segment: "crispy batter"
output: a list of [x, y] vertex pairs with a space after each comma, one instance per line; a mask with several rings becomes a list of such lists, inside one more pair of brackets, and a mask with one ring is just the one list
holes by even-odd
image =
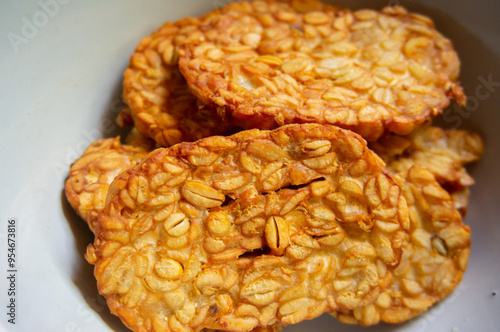
[[[75, 211], [86, 221], [93, 231], [99, 211], [104, 207], [109, 185], [117, 174], [121, 171], [138, 162], [152, 150], [153, 145], [151, 141], [140, 134], [134, 128], [127, 137], [126, 141], [130, 146], [120, 144], [119, 137], [108, 139], [102, 139], [92, 143], [85, 151], [83, 155], [74, 163], [70, 173], [70, 177], [66, 184], [66, 194]], [[282, 330], [282, 324], [275, 324], [275, 325], [252, 329], [252, 332], [276, 332]], [[220, 330], [202, 329], [203, 332], [216, 331]], [[79, 194], [76, 190], [80, 190]]]
[[468, 187], [464, 187], [453, 191], [447, 190], [450, 194], [450, 195], [453, 200], [455, 208], [460, 213], [462, 217], [466, 217], [470, 196], [470, 191]]
[[135, 133], [131, 136], [129, 135], [128, 141], [131, 145], [121, 145], [119, 137], [106, 139], [101, 139], [94, 142], [84, 151], [83, 155], [72, 164], [68, 180], [66, 181], [65, 188], [66, 197], [75, 211], [88, 223], [89, 227], [93, 230], [96, 222], [99, 211], [104, 207], [109, 185], [115, 177], [124, 169], [138, 162], [150, 152], [153, 146], [152, 142], [139, 137]]
[[[463, 130], [444, 130], [437, 127], [425, 126], [404, 137], [394, 135], [386, 137], [370, 145], [388, 165], [388, 169], [403, 189], [409, 206], [412, 223], [411, 233], [404, 245], [402, 262], [399, 267], [395, 270], [391, 287], [383, 293], [375, 303], [349, 312], [340, 312], [333, 314], [344, 322], [371, 325], [383, 321], [391, 323], [399, 323], [418, 315], [436, 302], [447, 296], [459, 283], [467, 264], [470, 242], [470, 229], [462, 224], [457, 212], [465, 216], [469, 197], [468, 187], [473, 184], [473, 180], [464, 167], [465, 164], [479, 159], [483, 150], [482, 140], [477, 134]], [[461, 245], [451, 250], [448, 241], [438, 234], [447, 234], [454, 237], [451, 241], [458, 241]], [[443, 189], [450, 191], [448, 196]], [[423, 182], [420, 178], [428, 179]]]
[[470, 228], [462, 223], [459, 212], [454, 208], [454, 203], [451, 197], [437, 182], [431, 173], [418, 165], [414, 165], [406, 172], [402, 172], [394, 177], [403, 190], [410, 211], [411, 229], [403, 245], [403, 256], [400, 264], [392, 273], [392, 282], [390, 287], [380, 295], [375, 302], [366, 306], [349, 311], [341, 310], [333, 314], [341, 321], [347, 323], [358, 323], [362, 325], [372, 325], [382, 321], [390, 323], [401, 323], [418, 315], [423, 312], [433, 304], [444, 298], [453, 291], [459, 283], [466, 268], [470, 252]]
[[221, 9], [219, 14], [200, 27], [196, 33], [202, 34], [181, 46], [179, 65], [192, 91], [212, 112], [216, 112], [240, 127], [270, 129], [284, 124], [309, 122], [333, 124], [355, 131], [371, 142], [386, 131], [406, 135], [423, 122], [441, 112], [453, 98], [460, 103], [466, 102], [463, 92], [457, 81], [460, 62], [451, 42], [434, 29], [433, 23], [429, 18], [408, 12], [401, 7], [388, 7], [379, 12], [372, 10], [349, 11], [310, 0], [266, 0], [260, 1], [232, 3]]
[[[263, 327], [257, 327], [251, 330], [250, 332], [274, 332], [283, 331], [284, 326], [283, 328], [282, 324], [277, 324], [275, 325]], [[216, 332], [221, 331], [223, 330], [213, 329], [209, 329], [205, 328], [200, 331], [207, 332]]]
[[413, 164], [418, 164], [428, 170], [436, 177], [438, 182], [451, 192], [460, 191], [474, 183], [473, 179], [464, 167], [466, 163], [478, 161], [483, 151], [483, 143], [480, 136], [470, 131], [453, 129], [446, 130], [428, 125], [418, 128], [409, 135], [403, 137], [395, 135], [388, 136], [370, 144], [370, 148], [374, 150], [387, 164], [395, 173], [406, 172]]
[[395, 135], [387, 136], [369, 145], [388, 165], [389, 171], [396, 172], [405, 172], [413, 165], [417, 164], [430, 171], [445, 190], [449, 192], [455, 203], [455, 208], [465, 217], [469, 198], [469, 187], [474, 183], [474, 179], [470, 176], [464, 166], [468, 163], [478, 161], [483, 152], [483, 143], [480, 136], [469, 131], [452, 129], [445, 130], [441, 128], [428, 125], [416, 129], [412, 134], [403, 137]]
[[[197, 38], [196, 30], [201, 23], [201, 19], [189, 18], [173, 23], [167, 23], [150, 36], [142, 39], [131, 58], [130, 63], [124, 74], [124, 99], [130, 110], [121, 113], [118, 119], [118, 123], [127, 124], [129, 116], [131, 117], [137, 129], [144, 135], [152, 138], [162, 146], [169, 146], [184, 141], [192, 141], [212, 135], [226, 135], [236, 132], [237, 128], [227, 123], [221, 121], [218, 117], [206, 112], [199, 112], [196, 98], [191, 94], [184, 78], [178, 70], [178, 45], [191, 38]], [[208, 19], [210, 14], [203, 18]]]
[[89, 247], [85, 258], [95, 266], [99, 291], [107, 300], [112, 312], [120, 317], [127, 326], [136, 331], [192, 331], [203, 327], [237, 331], [244, 331], [276, 323], [293, 324], [333, 310], [352, 309], [372, 302], [389, 283], [389, 269], [399, 263], [402, 241], [409, 226], [407, 205], [399, 187], [386, 173], [384, 165], [357, 134], [334, 127], [309, 124], [283, 127], [273, 131], [250, 130], [227, 137], [209, 137], [193, 143], [182, 143], [167, 149], [158, 149], [141, 162], [119, 175], [110, 186], [107, 205], [99, 216], [94, 245]]

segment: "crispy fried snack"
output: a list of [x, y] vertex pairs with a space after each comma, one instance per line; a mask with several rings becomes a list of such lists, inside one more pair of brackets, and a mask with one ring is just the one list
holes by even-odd
[[435, 303], [449, 295], [461, 280], [463, 273], [466, 269], [470, 252], [470, 228], [462, 223], [460, 214], [454, 207], [454, 202], [448, 193], [440, 186], [431, 173], [418, 165], [414, 165], [406, 172], [402, 172], [393, 178], [401, 187], [408, 203], [411, 225], [410, 232], [403, 245], [403, 256], [400, 264], [394, 271], [390, 272], [393, 276], [391, 286], [382, 293], [374, 303], [350, 311], [340, 310], [332, 314], [342, 322], [365, 325], [372, 325], [382, 321], [390, 323], [400, 323], [419, 315]]
[[[370, 145], [388, 165], [388, 169], [403, 189], [410, 209], [411, 233], [403, 247], [403, 257], [400, 265], [393, 273], [392, 285], [373, 304], [347, 312], [341, 311], [333, 314], [343, 322], [370, 325], [383, 321], [391, 323], [399, 323], [419, 315], [433, 304], [447, 296], [459, 283], [468, 261], [470, 241], [470, 229], [462, 223], [457, 214], [465, 215], [469, 196], [468, 187], [473, 184], [473, 178], [467, 173], [464, 164], [479, 160], [483, 150], [482, 140], [477, 134], [464, 130], [444, 130], [437, 127], [425, 126], [415, 130], [412, 134], [404, 137], [394, 135], [383, 138]], [[450, 195], [445, 194], [442, 188], [446, 189]]]
[[464, 187], [460, 189], [452, 191], [453, 192], [447, 191], [451, 194], [450, 195], [453, 200], [455, 208], [460, 213], [463, 218], [467, 215], [467, 210], [469, 202], [470, 196], [470, 191], [468, 187]]
[[95, 243], [88, 248], [86, 258], [95, 268], [99, 291], [107, 300], [112, 313], [118, 315], [127, 326], [136, 331], [191, 331], [203, 328], [243, 331], [278, 323], [291, 324], [334, 310], [355, 308], [373, 302], [389, 283], [389, 269], [399, 263], [403, 238], [409, 225], [407, 205], [399, 187], [386, 173], [384, 164], [357, 134], [334, 127], [310, 124], [286, 126], [273, 131], [250, 130], [227, 137], [209, 137], [193, 143], [182, 143], [167, 149], [158, 149], [141, 162], [120, 174], [110, 186], [108, 202], [99, 216]]
[[[195, 32], [199, 27], [201, 19], [189, 18], [173, 23], [166, 23], [149, 37], [142, 39], [131, 58], [130, 63], [124, 74], [124, 99], [129, 108], [130, 115], [136, 128], [144, 135], [153, 139], [161, 146], [170, 146], [183, 141], [192, 141], [212, 135], [226, 135], [238, 131], [235, 127], [222, 121], [216, 116], [207, 112], [198, 112], [197, 100], [190, 92], [186, 82], [178, 68], [178, 45], [184, 41], [195, 38], [200, 34]], [[203, 18], [209, 19], [210, 14]]]
[[[73, 164], [70, 173], [70, 177], [66, 183], [66, 195], [72, 206], [81, 217], [86, 220], [92, 230], [94, 229], [98, 214], [104, 206], [107, 193], [110, 184], [117, 174], [123, 170], [138, 162], [150, 152], [154, 146], [150, 140], [144, 137], [134, 128], [127, 137], [126, 141], [130, 146], [120, 144], [119, 137], [108, 139], [102, 139], [92, 143], [85, 151], [83, 155]], [[275, 332], [282, 329], [281, 323], [276, 325], [253, 329], [252, 332]], [[220, 330], [203, 329], [202, 332], [207, 332], [211, 331], [215, 332]]]
[[[277, 324], [275, 325], [263, 327], [257, 327], [251, 330], [250, 332], [276, 332], [284, 330], [282, 324]], [[223, 330], [213, 329], [203, 329], [200, 331], [207, 332], [218, 332]]]
[[88, 224], [92, 231], [95, 227], [98, 213], [104, 207], [109, 185], [118, 174], [124, 169], [138, 162], [148, 154], [153, 148], [151, 141], [141, 138], [135, 132], [127, 138], [129, 145], [121, 145], [119, 137], [106, 139], [101, 139], [94, 142], [84, 151], [83, 155], [72, 164], [68, 180], [66, 181], [65, 188], [66, 197], [73, 208]]
[[409, 135], [403, 137], [395, 135], [388, 136], [370, 144], [371, 148], [386, 162], [391, 173], [406, 173], [413, 165], [418, 164], [432, 173], [440, 184], [452, 195], [457, 208], [462, 215], [466, 214], [469, 195], [468, 187], [474, 183], [474, 179], [470, 176], [464, 166], [468, 163], [478, 161], [483, 151], [483, 143], [479, 135], [465, 130], [450, 129], [446, 130], [428, 125], [418, 128]]
[[448, 106], [451, 98], [461, 103], [466, 102], [463, 92], [457, 81], [460, 62], [451, 42], [434, 29], [433, 23], [429, 18], [408, 12], [401, 7], [388, 7], [379, 12], [371, 10], [350, 11], [327, 5], [314, 0], [267, 0], [261, 1], [231, 3], [220, 10], [219, 14], [197, 29], [196, 37], [181, 45], [179, 65], [192, 91], [209, 109], [241, 127], [268, 129], [286, 124], [310, 122], [332, 124], [355, 131], [371, 142], [387, 130], [405, 136], [423, 122], [439, 113]]

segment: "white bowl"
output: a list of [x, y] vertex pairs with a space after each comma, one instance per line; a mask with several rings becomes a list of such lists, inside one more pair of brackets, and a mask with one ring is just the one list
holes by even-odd
[[[128, 331], [117, 318], [111, 314], [98, 294], [91, 266], [83, 258], [86, 246], [93, 239], [90, 231], [71, 209], [64, 196], [63, 186], [70, 165], [91, 141], [101, 137], [110, 137], [120, 132], [114, 124], [114, 118], [123, 105], [121, 97], [122, 74], [136, 45], [142, 37], [148, 35], [164, 22], [201, 14], [230, 1], [226, 0], [151, 0], [147, 1], [127, 0], [98, 1], [42, 0], [38, 1], [4, 1], [0, 3], [0, 98], [1, 104], [0, 229], [0, 331]], [[461, 81], [469, 98], [469, 104], [460, 113], [452, 110], [439, 122], [449, 127], [457, 126], [479, 132], [485, 140], [486, 150], [482, 160], [470, 169], [477, 182], [473, 188], [469, 211], [465, 220], [472, 228], [472, 252], [468, 269], [460, 286], [444, 301], [416, 319], [401, 325], [381, 325], [369, 328], [343, 325], [328, 315], [290, 327], [285, 331], [500, 331], [500, 293], [500, 270], [500, 175], [500, 60], [500, 6], [497, 0], [461, 1], [402, 0], [401, 4], [409, 9], [429, 16], [435, 20], [438, 29], [453, 41], [462, 61]], [[7, 265], [7, 220], [16, 218], [16, 325], [9, 323]], [[339, 0], [338, 4], [354, 9], [365, 7], [378, 9], [399, 1], [355, 1]]]

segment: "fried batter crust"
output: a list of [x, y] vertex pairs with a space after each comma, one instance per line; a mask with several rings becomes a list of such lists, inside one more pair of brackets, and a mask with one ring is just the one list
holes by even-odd
[[437, 182], [432, 174], [416, 164], [410, 168], [407, 173], [400, 173], [394, 177], [396, 181], [402, 188], [409, 207], [411, 224], [410, 232], [403, 244], [403, 255], [400, 265], [392, 272], [392, 284], [379, 297], [375, 302], [367, 306], [348, 311], [341, 310], [332, 314], [342, 322], [354, 324], [372, 325], [382, 321], [390, 323], [401, 323], [418, 315], [427, 310], [430, 306], [446, 297], [457, 287], [466, 269], [470, 252], [470, 228], [462, 223], [460, 213], [455, 209], [453, 200], [450, 196]]
[[[66, 184], [66, 194], [72, 206], [81, 217], [86, 220], [92, 230], [94, 229], [98, 214], [104, 205], [109, 186], [116, 174], [139, 161], [151, 151], [154, 145], [151, 140], [144, 137], [134, 127], [127, 137], [126, 141], [129, 146], [120, 144], [119, 138], [103, 139], [94, 142], [87, 148], [82, 156], [74, 164]], [[251, 332], [276, 332], [282, 330], [282, 324], [277, 323], [270, 326], [254, 328]], [[216, 332], [221, 330], [209, 329], [202, 329], [201, 332]]]
[[409, 224], [407, 205], [399, 187], [387, 174], [383, 163], [358, 135], [335, 127], [310, 124], [286, 126], [273, 131], [249, 130], [227, 137], [209, 137], [193, 143], [182, 143], [167, 149], [158, 149], [141, 162], [122, 173], [111, 183], [107, 204], [99, 216], [95, 242], [87, 250], [86, 259], [94, 265], [99, 291], [106, 298], [111, 309], [130, 328], [137, 331], [193, 331], [202, 328], [243, 331], [278, 323], [291, 324], [334, 310], [355, 308], [372, 302], [389, 285], [389, 270], [399, 264], [402, 242]]
[[457, 208], [464, 217], [466, 213], [469, 196], [469, 187], [474, 183], [474, 179], [469, 175], [464, 165], [479, 160], [483, 152], [484, 147], [481, 137], [477, 134], [466, 130], [454, 129], [444, 129], [429, 125], [418, 128], [409, 135], [403, 137], [396, 135], [387, 136], [369, 145], [388, 165], [389, 170], [394, 173], [405, 172], [414, 165], [418, 164], [432, 173], [444, 189], [448, 191], [453, 198]]
[[118, 174], [123, 170], [138, 162], [150, 152], [154, 145], [151, 141], [140, 139], [135, 135], [127, 140], [132, 145], [121, 145], [119, 137], [98, 140], [94, 142], [84, 151], [83, 155], [74, 162], [70, 169], [69, 177], [65, 184], [65, 190], [66, 196], [70, 204], [80, 217], [84, 219], [92, 230], [94, 229], [98, 214], [105, 204], [106, 196], [108, 192], [109, 185]]
[[[441, 300], [457, 287], [466, 268], [470, 250], [470, 228], [462, 223], [460, 215], [465, 216], [469, 197], [468, 187], [473, 184], [473, 178], [467, 173], [464, 164], [479, 160], [483, 150], [483, 144], [479, 135], [465, 130], [445, 129], [428, 125], [417, 129], [412, 134], [403, 137], [395, 135], [386, 137], [369, 145], [387, 164], [388, 169], [402, 188], [410, 209], [411, 231], [403, 246], [403, 257], [400, 265], [393, 273], [392, 284], [373, 304], [350, 311], [340, 311], [333, 314], [343, 322], [366, 325], [376, 324], [380, 321], [391, 323], [400, 323], [419, 315], [433, 304]], [[447, 241], [442, 235], [450, 237]]]
[[[188, 18], [172, 23], [166, 23], [151, 35], [142, 39], [130, 59], [130, 63], [124, 74], [123, 93], [125, 103], [129, 106], [126, 115], [131, 117], [136, 128], [144, 135], [153, 139], [161, 146], [170, 146], [183, 141], [194, 141], [201, 138], [213, 135], [225, 135], [234, 133], [239, 129], [223, 121], [216, 116], [207, 112], [198, 111], [197, 99], [191, 94], [184, 78], [178, 70], [178, 45], [192, 38], [197, 38], [196, 32], [203, 19], [208, 20], [212, 13], [201, 18]], [[119, 117], [119, 123], [125, 123], [122, 113]]]
[[327, 5], [314, 0], [267, 0], [232, 3], [217, 11], [216, 15], [197, 28], [196, 37], [181, 45], [179, 65], [193, 93], [205, 104], [205, 108], [242, 127], [268, 129], [286, 124], [311, 122], [332, 124], [355, 131], [371, 142], [386, 132], [393, 132], [404, 136], [428, 119], [440, 113], [448, 106], [451, 98], [463, 104], [466, 97], [457, 81], [460, 63], [451, 42], [434, 29], [433, 23], [429, 18], [408, 12], [401, 7], [388, 7], [379, 12], [372, 10], [351, 11]]

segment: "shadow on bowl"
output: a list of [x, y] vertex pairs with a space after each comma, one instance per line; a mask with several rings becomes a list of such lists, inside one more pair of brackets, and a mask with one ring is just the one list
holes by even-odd
[[[71, 229], [74, 240], [75, 248], [80, 258], [75, 264], [76, 265], [72, 276], [72, 280], [74, 284], [79, 290], [82, 296], [82, 306], [77, 309], [78, 314], [90, 322], [97, 314], [110, 329], [117, 332], [122, 332], [129, 331], [117, 316], [111, 314], [104, 297], [99, 294], [96, 280], [93, 274], [94, 267], [86, 261], [84, 257], [87, 246], [94, 241], [94, 236], [85, 221], [73, 210], [66, 197], [64, 188], [61, 193], [61, 204], [64, 215]], [[122, 81], [119, 77], [107, 104], [101, 115], [100, 128], [95, 132], [101, 134], [106, 138], [121, 136], [122, 142], [131, 128], [121, 128], [116, 125], [115, 120], [118, 114], [125, 106], [122, 99]], [[80, 331], [77, 328], [73, 331]]]
[[75, 213], [66, 198], [64, 190], [61, 191], [61, 204], [66, 218], [73, 234], [75, 247], [79, 255], [80, 259], [75, 262], [75, 268], [72, 277], [73, 284], [77, 287], [81, 294], [84, 305], [76, 309], [78, 314], [87, 317], [90, 321], [96, 314], [101, 318], [103, 322], [107, 324], [111, 330], [118, 332], [125, 332], [130, 330], [126, 328], [117, 316], [111, 314], [107, 306], [105, 298], [100, 295], [97, 288], [97, 283], [93, 273], [94, 267], [86, 261], [84, 257], [85, 252], [88, 245], [93, 242], [94, 237], [85, 221]]

